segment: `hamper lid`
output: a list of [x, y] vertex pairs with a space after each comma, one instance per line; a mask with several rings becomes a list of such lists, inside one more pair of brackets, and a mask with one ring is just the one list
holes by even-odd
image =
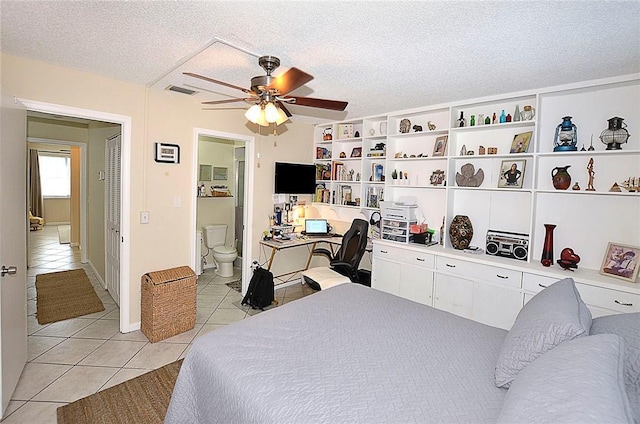
[[143, 277], [143, 281], [146, 280], [154, 284], [163, 284], [168, 282], [173, 281], [179, 280], [185, 278], [195, 277], [195, 272], [188, 266], [182, 266], [178, 267], [146, 273]]

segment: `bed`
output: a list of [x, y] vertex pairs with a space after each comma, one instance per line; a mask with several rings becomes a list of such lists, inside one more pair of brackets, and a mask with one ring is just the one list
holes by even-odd
[[[506, 397], [515, 388], [496, 387], [496, 365], [504, 351], [509, 333], [357, 284], [343, 284], [260, 314], [203, 336], [194, 343], [185, 360], [177, 380], [165, 423], [389, 423], [422, 422], [459, 423], [514, 422], [518, 415], [501, 416]], [[603, 417], [609, 422], [632, 422], [628, 402], [624, 397], [621, 415]], [[519, 398], [511, 402], [517, 413], [522, 408], [517, 404]], [[611, 400], [606, 397], [605, 409], [611, 409]], [[609, 374], [616, 364], [602, 371]]]

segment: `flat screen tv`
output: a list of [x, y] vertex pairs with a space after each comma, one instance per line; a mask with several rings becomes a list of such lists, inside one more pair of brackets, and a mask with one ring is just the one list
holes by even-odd
[[275, 162], [275, 194], [314, 194], [316, 185], [315, 177], [316, 169], [315, 165], [311, 164], [304, 164]]

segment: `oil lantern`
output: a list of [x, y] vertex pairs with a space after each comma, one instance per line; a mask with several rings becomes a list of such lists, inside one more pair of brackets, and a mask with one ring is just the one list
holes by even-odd
[[560, 124], [556, 127], [553, 152], [577, 151], [577, 126], [571, 122], [572, 116], [565, 116]]
[[608, 120], [608, 128], [602, 131], [601, 135], [599, 137], [602, 142], [607, 145], [606, 150], [617, 150], [621, 149], [621, 144], [626, 143], [630, 135], [626, 129], [627, 125], [622, 121], [625, 119], [618, 117], [613, 117]]

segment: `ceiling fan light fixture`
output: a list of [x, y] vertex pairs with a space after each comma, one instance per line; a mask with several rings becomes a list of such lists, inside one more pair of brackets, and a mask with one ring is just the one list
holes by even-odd
[[288, 117], [282, 109], [278, 107], [277, 109], [278, 117], [275, 121], [275, 125], [279, 125], [285, 122], [289, 119]]
[[265, 106], [264, 110], [264, 114], [267, 122], [272, 123], [277, 121], [279, 117], [278, 110], [279, 110], [274, 103], [270, 102], [268, 102]]
[[263, 113], [262, 114], [262, 109], [259, 104], [255, 104], [249, 108], [245, 114], [245, 116], [250, 122], [254, 123], [258, 123], [258, 121]]

